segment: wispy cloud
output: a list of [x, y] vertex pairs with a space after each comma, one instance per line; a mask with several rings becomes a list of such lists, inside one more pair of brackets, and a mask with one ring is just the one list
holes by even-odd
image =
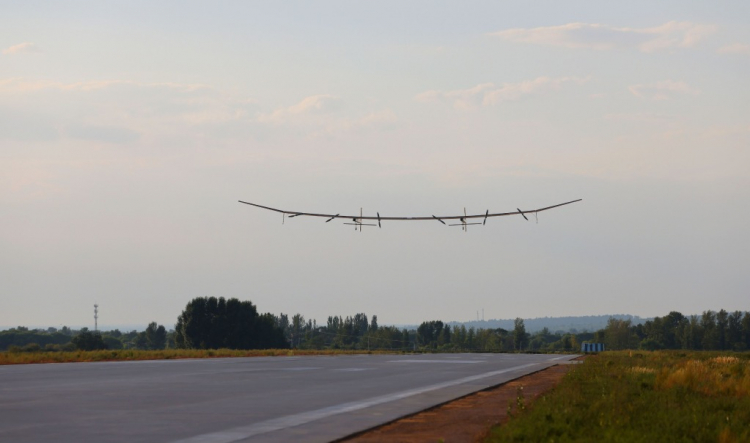
[[468, 89], [448, 91], [429, 90], [416, 96], [416, 100], [426, 102], [432, 102], [436, 101], [450, 103], [455, 109], [466, 110], [483, 106], [492, 106], [507, 101], [518, 100], [525, 96], [551, 91], [558, 90], [566, 83], [583, 84], [590, 78], [572, 77], [552, 78], [543, 76], [532, 80], [527, 80], [515, 83], [507, 83], [497, 86], [493, 83], [483, 83]]
[[690, 87], [686, 82], [667, 80], [659, 82], [647, 84], [640, 84], [629, 86], [629, 91], [638, 97], [656, 100], [665, 100], [670, 98], [675, 95], [696, 95], [700, 93], [700, 91]]
[[721, 47], [717, 51], [718, 53], [731, 54], [739, 54], [750, 55], [750, 45], [746, 44], [737, 43]]
[[529, 28], [514, 28], [488, 34], [508, 41], [573, 48], [586, 48], [600, 50], [605, 50], [624, 47], [635, 47], [644, 52], [652, 52], [675, 48], [688, 48], [696, 46], [699, 42], [716, 30], [716, 26], [695, 23], [670, 21], [659, 26], [648, 28], [615, 27], [601, 24], [573, 23], [556, 26]]
[[[345, 113], [340, 111], [346, 105], [339, 97], [329, 94], [310, 95], [281, 108], [264, 105], [250, 98], [228, 93], [204, 84], [187, 84], [166, 82], [152, 83], [116, 79], [70, 82], [17, 77], [0, 79], [0, 101], [14, 104], [13, 121], [19, 120], [18, 114], [22, 111], [31, 116], [46, 112], [33, 105], [41, 100], [54, 104], [55, 112], [45, 113], [47, 120], [29, 118], [24, 126], [0, 121], [0, 138], [58, 137], [118, 144], [185, 137], [189, 134], [199, 137], [213, 136], [224, 139], [277, 136], [333, 136], [362, 131], [387, 131], [399, 124], [396, 114], [389, 109], [374, 110], [368, 106], [355, 105]], [[41, 123], [45, 123], [46, 132], [41, 130]]]
[[[257, 106], [253, 100], [233, 94], [224, 93], [217, 89], [201, 84], [186, 84], [167, 82], [139, 82], [127, 80], [92, 80], [73, 82], [19, 78], [0, 78], [0, 102], [13, 111], [9, 117], [12, 123], [0, 122], [5, 129], [0, 131], [0, 138], [41, 140], [58, 137], [112, 143], [128, 143], [144, 139], [153, 140], [153, 136], [160, 137], [181, 137], [187, 134], [202, 134], [218, 126], [250, 121]], [[38, 107], [37, 103], [47, 103]]]
[[319, 122], [309, 134], [310, 138], [337, 136], [348, 133], [374, 131], [387, 131], [396, 127], [399, 122], [398, 118], [392, 110], [388, 109], [372, 112], [362, 117], [354, 117], [348, 116], [340, 118], [332, 117]]
[[24, 42], [19, 44], [11, 46], [2, 50], [2, 53], [6, 55], [12, 55], [22, 53], [28, 53], [41, 52], [38, 46], [31, 42]]
[[296, 116], [326, 112], [332, 108], [338, 100], [336, 96], [325, 94], [320, 94], [307, 97], [295, 104], [288, 107], [277, 109], [270, 113], [257, 115], [260, 122], [269, 122], [280, 123]]

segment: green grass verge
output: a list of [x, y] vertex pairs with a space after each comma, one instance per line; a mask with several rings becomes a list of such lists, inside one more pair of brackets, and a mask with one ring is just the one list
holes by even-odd
[[336, 355], [393, 353], [395, 352], [376, 351], [326, 350], [299, 350], [279, 349], [257, 350], [233, 350], [227, 349], [205, 350], [171, 349], [169, 350], [107, 350], [63, 352], [26, 352], [20, 353], [0, 352], [0, 365], [19, 364], [48, 363], [107, 361], [150, 360], [198, 358], [248, 357], [305, 355]]
[[509, 407], [512, 411], [512, 418], [505, 425], [494, 427], [485, 442], [750, 442], [750, 353], [721, 354], [716, 352], [623, 352], [607, 352], [587, 358], [583, 364], [573, 367], [554, 390], [536, 399], [532, 405], [525, 409], [522, 394]]

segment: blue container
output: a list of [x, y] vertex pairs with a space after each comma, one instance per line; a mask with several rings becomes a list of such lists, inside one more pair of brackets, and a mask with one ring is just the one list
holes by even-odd
[[584, 353], [589, 353], [600, 352], [604, 351], [604, 347], [603, 343], [582, 343], [581, 348], [581, 352]]

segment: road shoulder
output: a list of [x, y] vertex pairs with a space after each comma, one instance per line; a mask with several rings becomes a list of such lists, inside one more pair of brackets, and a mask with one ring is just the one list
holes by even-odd
[[482, 441], [492, 426], [507, 422], [509, 405], [516, 409], [520, 396], [523, 404], [527, 405], [540, 395], [556, 386], [571, 366], [565, 364], [560, 364], [488, 389], [474, 393], [458, 399], [400, 419], [338, 441], [349, 443], [370, 443], [386, 441], [406, 443], [432, 441]]

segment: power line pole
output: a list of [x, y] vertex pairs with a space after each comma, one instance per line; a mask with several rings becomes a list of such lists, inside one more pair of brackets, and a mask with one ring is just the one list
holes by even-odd
[[94, 304], [94, 313], [95, 327], [95, 331], [99, 330], [98, 329], [98, 304]]

